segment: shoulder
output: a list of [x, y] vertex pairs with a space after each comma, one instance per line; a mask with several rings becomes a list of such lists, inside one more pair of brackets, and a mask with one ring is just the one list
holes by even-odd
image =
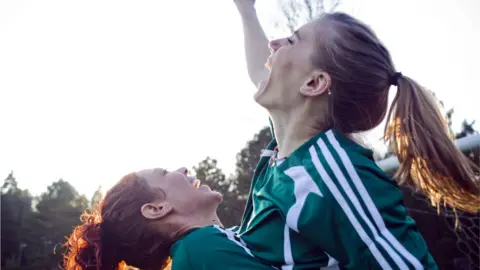
[[239, 248], [242, 244], [235, 238], [236, 234], [234, 229], [224, 229], [216, 225], [214, 225], [194, 230], [182, 239], [180, 240], [185, 247], [188, 251], [190, 255], [197, 258], [205, 256], [210, 256], [222, 250], [235, 250]]
[[189, 245], [191, 247], [202, 245], [202, 241], [206, 241], [214, 239], [220, 237], [222, 237], [221, 232], [215, 227], [217, 226], [207, 226], [209, 227], [205, 227], [197, 229], [196, 229], [187, 234], [181, 241], [185, 244]]
[[319, 134], [312, 139], [300, 153], [304, 162], [308, 164], [309, 163], [315, 164], [319, 157], [322, 164], [332, 164], [332, 162], [339, 163], [348, 163], [348, 159], [353, 164], [357, 165], [368, 164], [375, 164], [373, 160], [373, 152], [369, 149], [364, 147], [353, 140], [349, 137], [333, 130], [329, 130]]
[[343, 173], [350, 173], [361, 170], [370, 170], [377, 171], [378, 167], [373, 159], [373, 152], [369, 149], [363, 147], [346, 136], [332, 130], [327, 131], [319, 134], [310, 140], [301, 150], [297, 152], [289, 166], [290, 167], [302, 166], [311, 171], [317, 172], [320, 176], [331, 177], [332, 175], [336, 177]]
[[291, 157], [288, 163], [280, 167], [282, 171], [298, 185], [302, 183], [315, 183], [318, 188], [318, 193], [338, 193], [338, 191], [350, 186], [364, 186], [368, 189], [388, 188], [391, 187], [393, 191], [398, 188], [394, 182], [377, 166], [373, 158], [373, 152], [341, 134], [330, 129], [329, 131], [319, 134], [313, 138]]
[[193, 265], [197, 265], [205, 255], [210, 256], [214, 251], [216, 243], [221, 236], [216, 228], [212, 227], [205, 227], [203, 228], [195, 229], [189, 232], [182, 238], [174, 243], [171, 249], [172, 265], [172, 269], [196, 269]]
[[[258, 259], [254, 257], [250, 251], [238, 237], [235, 232], [230, 229], [224, 229], [217, 226], [210, 226], [204, 228], [198, 229], [192, 232], [182, 239], [182, 245], [189, 257], [189, 265], [184, 262], [185, 268], [179, 267], [175, 269], [209, 269], [213, 270], [220, 269], [224, 270], [231, 269], [270, 269], [270, 267], [261, 263]], [[176, 257], [172, 257], [174, 267]]]
[[185, 239], [180, 239], [174, 243], [170, 249], [170, 256], [172, 259], [171, 269], [173, 270], [188, 269], [193, 269], [193, 265], [192, 263], [193, 259], [190, 255], [185, 242]]

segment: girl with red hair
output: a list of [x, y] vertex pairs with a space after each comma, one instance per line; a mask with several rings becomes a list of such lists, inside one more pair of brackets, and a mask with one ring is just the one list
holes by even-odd
[[235, 238], [232, 232], [224, 229], [216, 214], [217, 207], [222, 202], [222, 195], [205, 185], [200, 186], [198, 180], [188, 176], [185, 167], [175, 171], [169, 171], [162, 169], [145, 170], [125, 176], [107, 192], [104, 199], [93, 213], [87, 213], [82, 216], [82, 224], [76, 227], [66, 243], [68, 249], [64, 262], [65, 269], [86, 270], [123, 269], [127, 265], [145, 269], [164, 269], [171, 266], [172, 270], [219, 269], [272, 269], [252, 256], [249, 250], [242, 246], [239, 240]]

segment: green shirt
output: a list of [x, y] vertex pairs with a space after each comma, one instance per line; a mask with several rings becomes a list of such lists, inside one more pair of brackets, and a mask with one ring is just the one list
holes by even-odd
[[415, 223], [408, 215], [403, 203], [402, 192], [395, 183], [374, 163], [372, 151], [364, 148], [333, 130], [316, 135], [284, 160], [276, 160], [276, 142], [274, 138], [263, 153], [255, 172], [249, 197], [238, 233], [254, 256], [281, 269], [336, 269], [340, 266], [347, 269], [437, 269], [435, 262], [429, 253], [425, 242], [417, 230]]
[[172, 270], [205, 270], [252, 269], [273, 269], [272, 267], [261, 263], [258, 259], [254, 257], [235, 235], [232, 231], [223, 229], [217, 226], [210, 226], [191, 231], [181, 239], [175, 242], [171, 249], [172, 265]]

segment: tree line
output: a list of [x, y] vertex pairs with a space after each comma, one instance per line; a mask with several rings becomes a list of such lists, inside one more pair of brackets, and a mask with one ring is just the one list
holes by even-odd
[[[90, 199], [78, 193], [76, 189], [62, 178], [48, 186], [46, 191], [39, 196], [33, 198], [27, 189], [20, 189], [13, 172], [5, 178], [1, 191], [1, 269], [61, 269], [61, 262], [64, 251], [65, 238], [79, 222], [79, 216], [84, 210], [97, 204], [103, 198], [100, 187]], [[479, 245], [477, 240], [480, 235], [479, 227], [480, 217], [458, 213], [462, 228], [455, 230], [455, 215], [450, 209], [443, 209], [438, 214], [423, 197], [407, 187], [403, 187], [405, 195], [405, 204], [427, 242], [431, 252], [442, 269], [472, 269], [479, 260]], [[227, 176], [217, 165], [215, 158], [207, 157], [192, 168], [192, 172], [204, 183], [224, 194], [224, 201], [219, 209], [218, 214], [225, 226], [238, 225], [244, 208], [254, 170], [261, 153], [273, 136], [266, 126], [258, 132], [236, 155], [236, 168], [233, 175]], [[472, 125], [465, 122], [463, 129], [455, 135], [458, 138], [476, 133]], [[479, 148], [465, 154], [473, 160], [479, 161]]]
[[[80, 193], [69, 183], [62, 179], [53, 183], [39, 196], [32, 196], [28, 190], [19, 188], [13, 171], [5, 179], [1, 189], [1, 269], [61, 269], [61, 262], [65, 251], [62, 245], [75, 226], [79, 224], [80, 214], [85, 210], [93, 207], [103, 198], [103, 191], [99, 188], [90, 199]], [[272, 137], [268, 128], [263, 128], [237, 155], [235, 173], [227, 177], [217, 165], [217, 160], [207, 157], [192, 168], [192, 172], [204, 183], [224, 194], [224, 202], [219, 209], [219, 215], [225, 225], [229, 226], [239, 224], [248, 192], [254, 168], [261, 152]]]

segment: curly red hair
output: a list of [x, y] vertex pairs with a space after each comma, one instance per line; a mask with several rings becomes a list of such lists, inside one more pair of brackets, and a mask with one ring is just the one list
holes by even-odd
[[160, 190], [151, 188], [145, 180], [133, 173], [123, 177], [120, 181], [107, 192], [103, 201], [92, 211], [82, 214], [81, 219], [82, 224], [74, 228], [66, 243], [67, 252], [64, 258], [64, 269], [84, 270], [129, 269], [126, 264], [145, 269], [165, 269], [169, 263], [170, 248], [172, 241], [153, 226], [150, 221], [144, 218], [140, 212], [141, 206], [165, 195]]

